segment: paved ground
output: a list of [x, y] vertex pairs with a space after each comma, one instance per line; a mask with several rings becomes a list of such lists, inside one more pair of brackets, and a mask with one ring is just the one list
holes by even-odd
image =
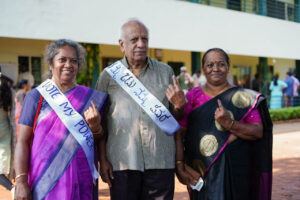
[[[287, 123], [276, 123], [274, 126], [273, 153], [273, 193], [272, 200], [300, 200], [300, 145], [300, 119], [295, 121], [291, 121]], [[176, 180], [175, 196], [174, 200], [188, 200], [188, 197], [185, 186], [181, 184]], [[109, 192], [108, 188], [105, 184], [101, 182], [99, 188], [99, 194], [100, 192], [99, 200], [109, 200]], [[10, 193], [0, 186], [0, 200], [10, 200]]]

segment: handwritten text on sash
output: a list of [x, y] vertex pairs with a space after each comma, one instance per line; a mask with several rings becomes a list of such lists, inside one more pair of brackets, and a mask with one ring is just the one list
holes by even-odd
[[[131, 90], [138, 100], [140, 105], [145, 108], [149, 98], [147, 98], [151, 95], [147, 92], [145, 88], [138, 87], [134, 79], [133, 75], [129, 75], [131, 74], [125, 72], [125, 75], [119, 76], [118, 75], [121, 71], [121, 67], [119, 66], [117, 62], [107, 67], [110, 72], [111, 72], [113, 80], [114, 79], [118, 79], [125, 84], [126, 87], [131, 88]], [[159, 105], [155, 104], [153, 107], [149, 107], [150, 112], [152, 112], [157, 119], [158, 121], [162, 122], [170, 118], [171, 116], [172, 115], [165, 114], [165, 109], [164, 111], [161, 105]]]

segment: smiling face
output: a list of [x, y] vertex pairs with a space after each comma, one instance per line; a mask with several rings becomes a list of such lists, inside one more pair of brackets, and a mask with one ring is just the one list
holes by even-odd
[[220, 85], [225, 83], [226, 81], [227, 83], [227, 76], [229, 69], [229, 62], [228, 64], [222, 52], [218, 51], [212, 51], [206, 54], [204, 65], [203, 68], [203, 72], [206, 77], [208, 83], [212, 84], [213, 85]]
[[147, 57], [148, 49], [148, 32], [144, 26], [138, 22], [132, 21], [133, 22], [129, 22], [123, 26], [123, 36], [119, 41], [120, 46], [121, 50], [125, 55], [129, 63], [145, 62]]
[[52, 80], [53, 80], [57, 83], [59, 83], [65, 85], [69, 85], [71, 86], [75, 84], [75, 80], [78, 70], [78, 60], [76, 52], [74, 48], [66, 45], [59, 49], [57, 54], [54, 56], [51, 68], [52, 72]]

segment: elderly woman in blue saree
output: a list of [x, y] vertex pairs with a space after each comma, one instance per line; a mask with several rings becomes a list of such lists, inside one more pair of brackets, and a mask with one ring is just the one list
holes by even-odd
[[[86, 87], [77, 85], [76, 80], [78, 69], [84, 65], [84, 55], [85, 51], [82, 46], [71, 40], [61, 39], [53, 42], [47, 46], [45, 53], [45, 58], [50, 69], [52, 77], [28, 93], [25, 99], [19, 121], [20, 131], [17, 141], [15, 155], [16, 185], [16, 199], [61, 199], [70, 200], [74, 199], [89, 200], [93, 198], [94, 190], [98, 191], [95, 184], [98, 174], [94, 164], [97, 164], [94, 152], [97, 146], [94, 141], [99, 140], [103, 134], [102, 129], [100, 112], [106, 98], [106, 94]], [[98, 199], [96, 192], [93, 199]]]
[[[202, 88], [198, 87], [193, 89], [186, 94], [187, 104], [186, 104], [183, 117], [179, 122], [182, 127], [180, 131], [176, 133], [175, 137], [176, 143], [176, 173], [180, 181], [187, 185], [195, 185], [199, 176], [205, 181], [200, 191], [194, 190], [190, 190], [191, 199], [200, 200], [234, 200], [238, 199], [247, 200], [266, 200], [271, 199], [272, 171], [272, 123], [268, 111], [265, 97], [261, 94], [251, 90], [230, 85], [227, 80], [227, 75], [229, 71], [229, 57], [222, 49], [214, 48], [207, 51], [204, 55], [202, 62], [202, 67], [204, 75], [206, 76], [207, 82]], [[192, 175], [196, 173], [200, 176]]]

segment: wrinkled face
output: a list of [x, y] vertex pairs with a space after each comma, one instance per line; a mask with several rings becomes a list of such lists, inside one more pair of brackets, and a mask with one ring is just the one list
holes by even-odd
[[144, 62], [146, 59], [148, 51], [148, 33], [145, 27], [142, 25], [136, 22], [132, 22], [125, 25], [124, 29], [123, 39], [120, 39], [119, 42], [121, 50], [125, 55], [128, 61], [131, 62]]
[[203, 72], [206, 77], [208, 83], [212, 84], [213, 85], [217, 85], [224, 84], [227, 80], [227, 76], [229, 69], [229, 67], [222, 53], [218, 51], [211, 51], [206, 55], [206, 59], [203, 68]]
[[74, 48], [70, 46], [65, 46], [61, 48], [60, 47], [58, 54], [54, 57], [52, 66], [51, 66], [53, 78], [61, 83], [66, 84], [74, 83], [75, 81], [76, 75], [78, 71], [78, 61], [76, 52]]

